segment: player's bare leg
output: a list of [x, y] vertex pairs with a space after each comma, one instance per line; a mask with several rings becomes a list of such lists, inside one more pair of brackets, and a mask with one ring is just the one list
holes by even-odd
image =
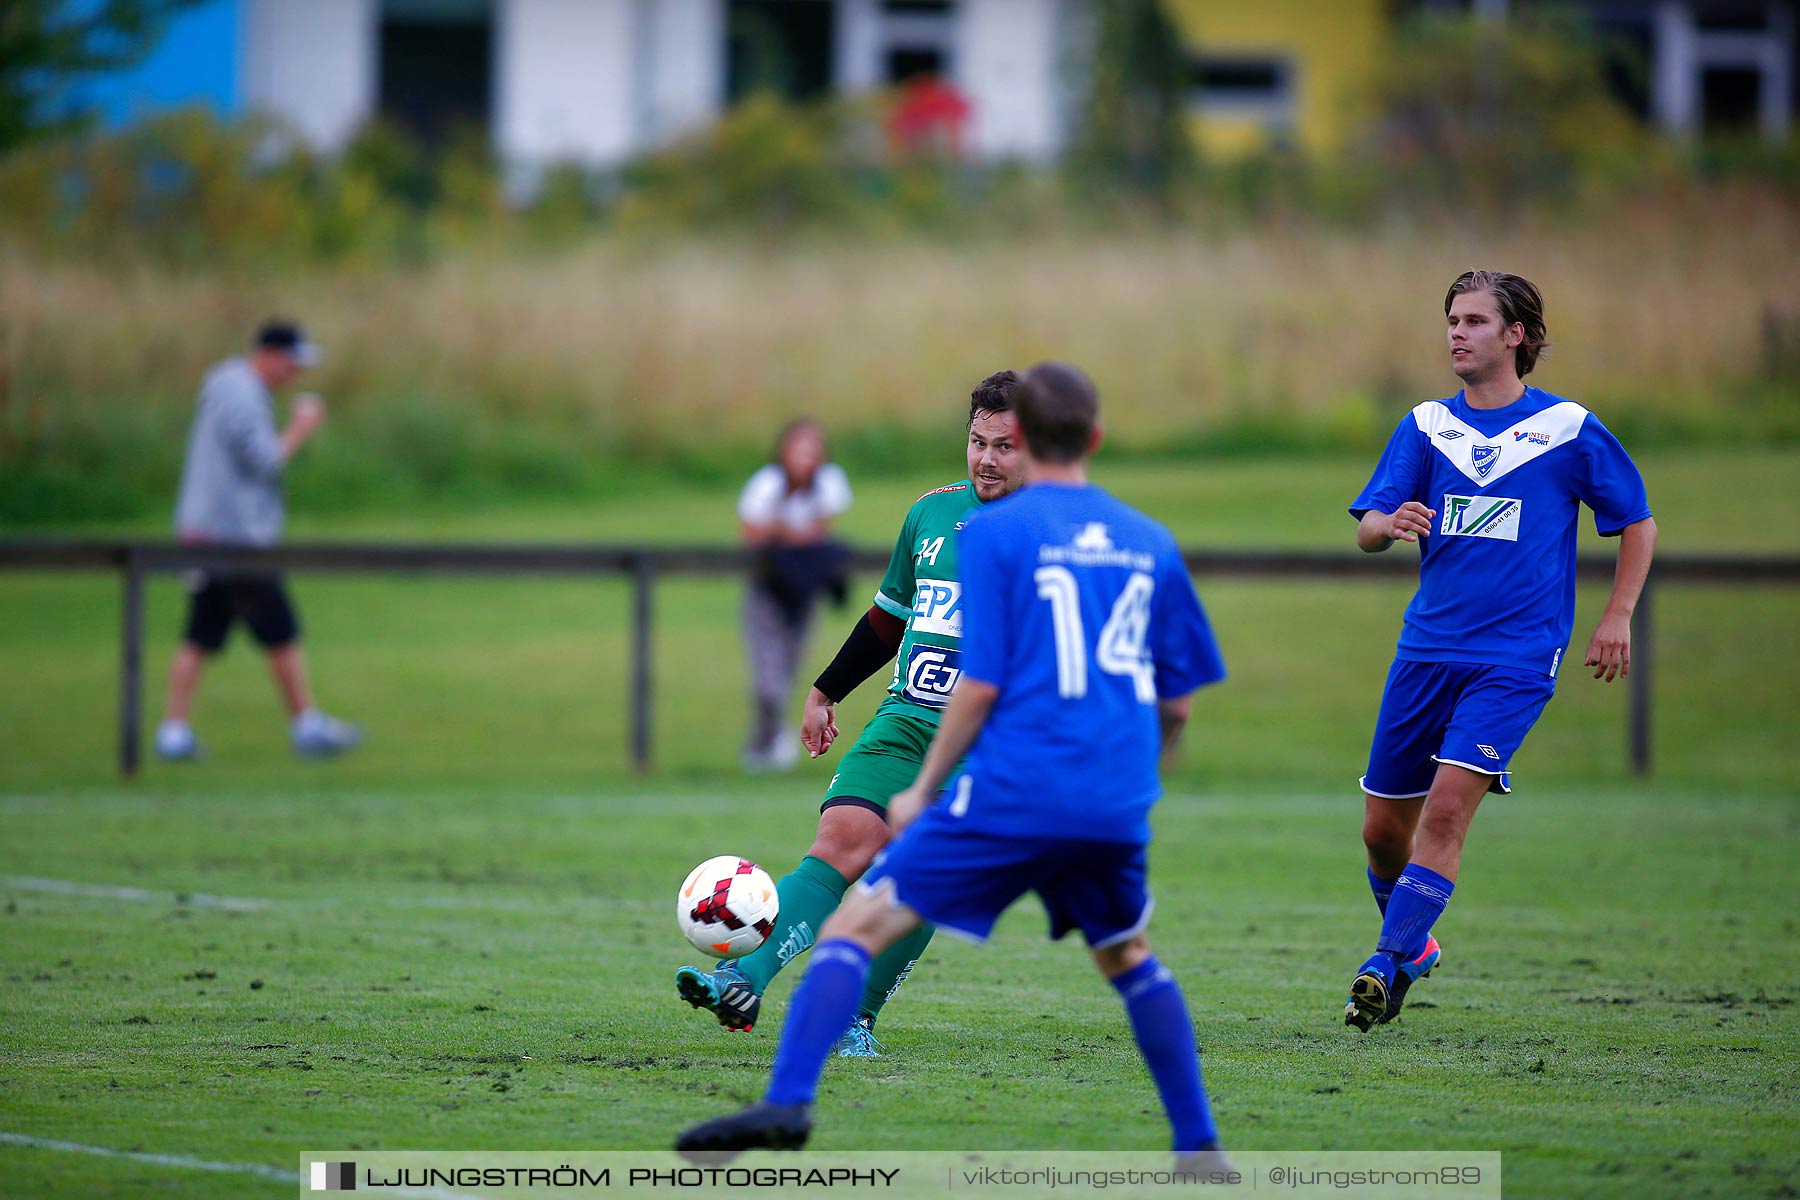
[[855, 889], [824, 925], [811, 965], [794, 997], [777, 1051], [769, 1089], [764, 1100], [739, 1112], [690, 1127], [677, 1138], [676, 1149], [696, 1161], [721, 1162], [747, 1148], [796, 1149], [804, 1145], [811, 1130], [810, 1102], [827, 1057], [860, 998], [872, 958], [923, 923], [917, 913], [897, 900], [890, 885], [872, 890]]
[[1477, 808], [1493, 783], [1494, 776], [1442, 763], [1436, 772], [1431, 791], [1425, 801], [1417, 825], [1411, 862], [1428, 867], [1452, 881], [1456, 878], [1465, 841]]
[[1397, 879], [1411, 859], [1415, 834], [1426, 797], [1394, 799], [1365, 794], [1365, 812], [1363, 835], [1370, 870], [1377, 876], [1389, 880]]
[[[1363, 838], [1368, 857], [1370, 885], [1383, 919], [1394, 887], [1412, 857], [1416, 830], [1427, 797], [1388, 798], [1366, 793]], [[1376, 1023], [1384, 1023], [1397, 1017], [1411, 984], [1431, 973], [1441, 959], [1441, 948], [1433, 935], [1420, 954], [1400, 964], [1383, 1013]]]
[[[1440, 914], [1459, 869], [1462, 850], [1476, 810], [1493, 782], [1493, 776], [1450, 764], [1440, 764], [1416, 820], [1410, 857], [1399, 876], [1394, 904], [1399, 904], [1401, 890], [1408, 893], [1403, 912], [1388, 908], [1377, 952], [1362, 966], [1353, 982], [1345, 1011], [1346, 1023], [1364, 1030], [1393, 1019], [1413, 981], [1430, 973], [1442, 954], [1430, 931], [1430, 921]], [[1375, 847], [1371, 844], [1371, 870], [1375, 870]], [[1371, 842], [1365, 820], [1365, 843]]]
[[829, 864], [850, 881], [858, 879], [890, 838], [886, 821], [874, 811], [854, 805], [838, 805], [822, 811], [815, 839], [806, 853]]
[[676, 972], [677, 995], [695, 1007], [709, 1010], [727, 1030], [750, 1031], [759, 1018], [762, 994], [777, 974], [814, 945], [845, 894], [844, 888], [860, 877], [889, 838], [888, 826], [880, 814], [855, 804], [838, 804], [822, 811], [815, 839], [798, 868], [778, 880], [780, 906], [775, 929], [762, 947], [738, 960], [725, 961], [710, 971], [685, 965]]

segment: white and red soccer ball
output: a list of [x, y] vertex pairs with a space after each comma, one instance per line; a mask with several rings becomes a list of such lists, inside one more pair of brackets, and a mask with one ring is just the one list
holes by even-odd
[[730, 855], [711, 858], [699, 865], [685, 878], [677, 898], [677, 919], [682, 934], [697, 951], [716, 958], [733, 958], [748, 954], [763, 944], [773, 929], [778, 910], [778, 899], [774, 882], [766, 872], [749, 860]]

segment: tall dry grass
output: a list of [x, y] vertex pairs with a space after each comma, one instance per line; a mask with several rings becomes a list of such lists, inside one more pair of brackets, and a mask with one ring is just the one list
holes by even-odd
[[[74, 422], [95, 438], [118, 426], [176, 443], [202, 369], [238, 347], [259, 317], [279, 310], [306, 318], [329, 353], [314, 382], [348, 430], [376, 430], [397, 411], [413, 421], [383, 445], [402, 473], [411, 435], [429, 440], [440, 418], [468, 437], [525, 432], [593, 460], [737, 459], [756, 453], [784, 416], [817, 412], [836, 430], [902, 438], [955, 426], [969, 386], [991, 370], [1055, 356], [1083, 364], [1100, 383], [1114, 438], [1137, 448], [1181, 447], [1234, 427], [1311, 442], [1379, 440], [1407, 404], [1455, 390], [1441, 347], [1441, 296], [1450, 279], [1470, 265], [1506, 267], [1536, 279], [1546, 292], [1553, 349], [1532, 382], [1587, 402], [1615, 425], [1651, 418], [1687, 431], [1726, 422], [1765, 393], [1795, 401], [1794, 362], [1771, 355], [1769, 330], [1800, 319], [1800, 213], [1777, 197], [1747, 193], [1696, 198], [1689, 211], [1627, 209], [1578, 227], [1408, 228], [1352, 233], [1299, 224], [1227, 235], [1127, 234], [1108, 239], [1065, 237], [983, 244], [769, 245], [604, 241], [555, 260], [461, 258], [423, 269], [256, 277], [52, 264], [15, 245], [0, 254], [0, 461], [19, 456], [37, 430]], [[136, 448], [174, 461], [178, 443]]]

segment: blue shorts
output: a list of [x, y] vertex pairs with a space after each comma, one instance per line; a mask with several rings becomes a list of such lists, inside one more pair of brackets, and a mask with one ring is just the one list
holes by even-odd
[[1387, 799], [1413, 799], [1428, 795], [1438, 764], [1449, 764], [1492, 776], [1489, 792], [1510, 793], [1509, 762], [1554, 692], [1555, 679], [1526, 670], [1474, 664], [1396, 660], [1390, 671], [1381, 702], [1368, 767], [1360, 783], [1366, 794]]
[[1028, 890], [1038, 892], [1049, 915], [1051, 938], [1058, 939], [1078, 927], [1095, 950], [1127, 940], [1146, 928], [1153, 904], [1147, 890], [1146, 853], [1143, 844], [1061, 839], [1008, 837], [969, 829], [941, 802], [928, 809], [875, 859], [857, 886], [874, 895], [885, 891], [943, 930], [979, 943], [986, 940], [1000, 914]]

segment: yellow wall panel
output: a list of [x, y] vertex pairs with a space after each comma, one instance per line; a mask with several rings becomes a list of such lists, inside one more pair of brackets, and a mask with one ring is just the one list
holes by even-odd
[[1373, 113], [1374, 89], [1385, 58], [1391, 19], [1388, 0], [1163, 0], [1190, 53], [1224, 59], [1277, 59], [1287, 63], [1292, 97], [1286, 123], [1264, 111], [1234, 112], [1228, 107], [1209, 108], [1197, 103], [1192, 116], [1193, 134], [1204, 153], [1227, 158], [1286, 143], [1312, 153], [1334, 153], [1362, 128]]

